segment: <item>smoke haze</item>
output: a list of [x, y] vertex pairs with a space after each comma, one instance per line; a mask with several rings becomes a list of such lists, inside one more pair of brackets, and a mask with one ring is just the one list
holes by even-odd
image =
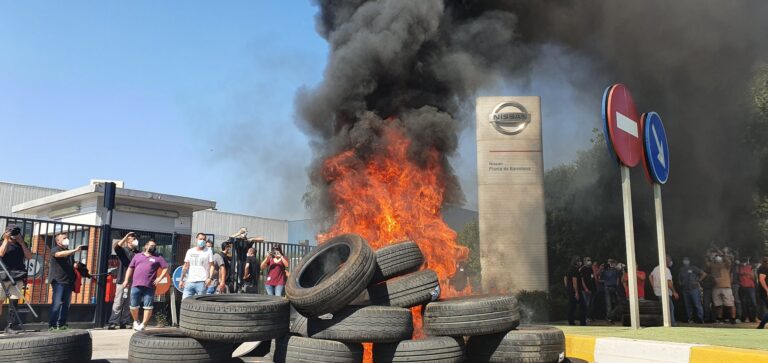
[[[768, 60], [768, 3], [761, 1], [724, 2], [711, 0], [645, 1], [400, 1], [318, 1], [317, 30], [329, 43], [331, 51], [322, 83], [297, 92], [296, 111], [300, 128], [311, 137], [315, 160], [310, 169], [311, 189], [306, 198], [325, 218], [333, 214], [324, 180], [317, 173], [322, 159], [353, 147], [362, 159], [379, 138], [377, 123], [389, 117], [400, 118], [413, 142], [411, 155], [416, 159], [426, 148], [436, 148], [444, 154], [446, 167], [459, 149], [463, 160], [448, 182], [450, 188], [446, 203], [461, 204], [464, 200], [459, 181], [472, 190], [475, 166], [465, 158], [474, 156], [473, 137], [458, 137], [472, 122], [475, 96], [498, 92], [531, 91], [561, 96], [571, 102], [553, 102], [543, 97], [545, 159], [559, 161], [546, 153], [574, 155], [593, 127], [599, 127], [600, 98], [605, 87], [614, 82], [624, 83], [631, 89], [639, 110], [660, 112], [671, 144], [672, 175], [664, 190], [668, 243], [705, 245], [714, 240], [747, 240], [755, 238], [754, 220], [750, 217], [757, 165], [744, 141], [745, 125], [753, 115], [746, 101], [749, 82], [757, 65]], [[642, 190], [639, 168], [634, 170], [636, 197], [647, 201], [651, 192]], [[634, 208], [652, 212], [652, 204], [641, 202]], [[591, 117], [584, 117], [586, 108], [594, 111]], [[572, 105], [579, 105], [577, 112], [569, 112]], [[547, 119], [547, 113], [564, 116]]]

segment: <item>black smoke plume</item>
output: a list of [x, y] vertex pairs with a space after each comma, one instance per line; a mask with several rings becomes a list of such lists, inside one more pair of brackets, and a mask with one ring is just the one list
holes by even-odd
[[[470, 109], [477, 93], [505, 83], [524, 82], [530, 66], [547, 55], [536, 50], [543, 45], [557, 45], [593, 61], [590, 70], [572, 68], [574, 75], [599, 69], [597, 77], [572, 77], [585, 102], [594, 104], [595, 118], [588, 120], [543, 120], [558, 123], [583, 123], [586, 127], [599, 126], [599, 101], [607, 80], [628, 84], [641, 110], [655, 110], [663, 116], [671, 146], [671, 178], [664, 190], [668, 244], [706, 246], [713, 240], [745, 245], [757, 237], [750, 213], [758, 165], [744, 142], [745, 125], [753, 115], [746, 100], [749, 82], [757, 65], [768, 60], [768, 1], [676, 0], [548, 1], [394, 0], [362, 1], [318, 0], [317, 31], [329, 42], [330, 54], [322, 83], [299, 91], [296, 104], [300, 127], [311, 137], [316, 158], [310, 169], [311, 188], [307, 201], [332, 216], [325, 183], [317, 172], [324, 159], [343, 150], [355, 147], [361, 159], [374, 150], [383, 118], [397, 117], [413, 141], [412, 154], [417, 159], [422, 149], [435, 147], [448, 157], [457, 150], [457, 133], [472, 119], [461, 119], [462, 110]], [[462, 192], [455, 177], [451, 177], [447, 203], [461, 203]], [[635, 208], [652, 210], [652, 204], [639, 202]], [[643, 179], [636, 179], [635, 189], [642, 188]], [[640, 193], [635, 199], [648, 199], [648, 193]]]

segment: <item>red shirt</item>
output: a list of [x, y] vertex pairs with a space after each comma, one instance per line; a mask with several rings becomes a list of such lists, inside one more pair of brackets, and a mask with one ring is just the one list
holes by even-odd
[[[646, 272], [639, 270], [637, 272], [637, 282], [638, 298], [644, 298], [644, 291], [646, 276]], [[629, 296], [628, 287], [628, 274], [625, 273], [622, 278], [624, 284], [625, 292], [625, 296]]]
[[273, 286], [278, 286], [286, 284], [286, 279], [285, 266], [282, 260], [279, 262], [274, 262], [274, 258], [269, 257], [267, 264], [267, 269], [268, 269], [266, 285]]
[[744, 265], [738, 267], [739, 277], [740, 286], [747, 288], [755, 288], [755, 283], [752, 266], [748, 264]]

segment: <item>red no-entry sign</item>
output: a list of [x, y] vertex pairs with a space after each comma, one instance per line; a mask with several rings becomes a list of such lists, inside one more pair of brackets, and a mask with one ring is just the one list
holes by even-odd
[[637, 165], [643, 156], [642, 141], [642, 137], [639, 119], [639, 115], [632, 97], [627, 87], [621, 84], [616, 84], [610, 88], [607, 94], [606, 114], [610, 143], [620, 162], [629, 167], [633, 167]]

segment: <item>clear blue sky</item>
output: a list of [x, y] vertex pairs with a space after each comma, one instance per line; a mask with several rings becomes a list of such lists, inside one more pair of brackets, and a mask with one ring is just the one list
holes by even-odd
[[[308, 182], [306, 170], [311, 158], [308, 140], [295, 125], [293, 103], [297, 88], [316, 85], [321, 80], [328, 53], [327, 43], [315, 31], [316, 8], [308, 1], [142, 1], [120, 2], [80, 1], [0, 1], [0, 124], [4, 138], [6, 166], [1, 181], [66, 189], [86, 185], [90, 179], [122, 179], [129, 188], [215, 200], [219, 210], [285, 219], [308, 218], [301, 199]], [[502, 89], [482, 90], [480, 94], [541, 95], [544, 115], [545, 165], [551, 166], [572, 158], [575, 150], [585, 146], [597, 121], [597, 98], [584, 100], [563, 76], [579, 60], [555, 47], [545, 47], [528, 80], [506, 82]], [[463, 185], [469, 208], [476, 208], [476, 171], [474, 129], [463, 130], [457, 155], [451, 159]], [[586, 126], [573, 120], [593, 120]]]
[[304, 215], [300, 198], [306, 184], [305, 168], [310, 157], [307, 139], [293, 123], [293, 100], [297, 87], [319, 83], [327, 56], [327, 43], [314, 31], [315, 8], [307, 1], [270, 2], [264, 1], [205, 2], [201, 1], [58, 2], [1, 1], [0, 12], [0, 123], [6, 147], [4, 159], [14, 165], [4, 168], [0, 181], [61, 188], [84, 186], [92, 178], [123, 180], [132, 188], [216, 200], [221, 210], [252, 213], [279, 218], [300, 218]]

